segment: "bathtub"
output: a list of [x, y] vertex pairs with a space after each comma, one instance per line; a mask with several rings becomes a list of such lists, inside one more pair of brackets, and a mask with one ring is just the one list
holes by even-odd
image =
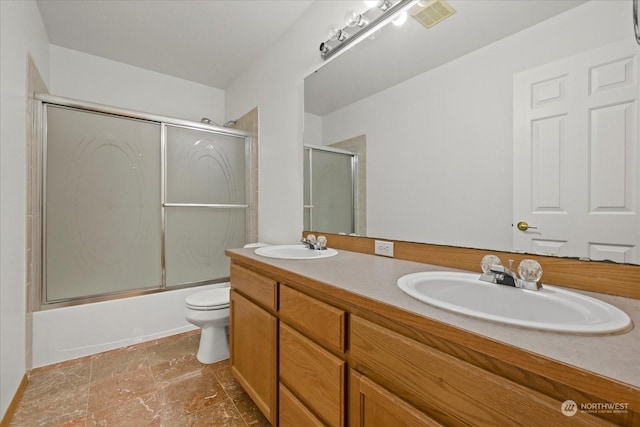
[[33, 313], [33, 368], [39, 367], [98, 353], [192, 330], [197, 328], [185, 320], [184, 305], [185, 297], [192, 293], [222, 287], [229, 286], [229, 282], [175, 290], [133, 297], [41, 311]]

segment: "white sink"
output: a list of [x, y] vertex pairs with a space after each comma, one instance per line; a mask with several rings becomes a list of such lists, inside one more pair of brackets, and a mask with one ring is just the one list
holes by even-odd
[[286, 259], [318, 259], [331, 257], [337, 255], [337, 250], [329, 248], [322, 250], [313, 250], [306, 247], [305, 245], [300, 244], [298, 245], [280, 245], [268, 246], [257, 248], [254, 252], [258, 255], [271, 258]]
[[632, 323], [628, 315], [619, 309], [600, 300], [552, 286], [546, 285], [539, 291], [522, 289], [490, 283], [479, 280], [480, 274], [459, 272], [437, 272], [410, 273], [398, 279], [398, 286], [407, 294], [423, 302], [443, 309], [478, 318], [526, 328], [564, 333], [587, 334], [608, 334], [624, 331], [630, 328]]

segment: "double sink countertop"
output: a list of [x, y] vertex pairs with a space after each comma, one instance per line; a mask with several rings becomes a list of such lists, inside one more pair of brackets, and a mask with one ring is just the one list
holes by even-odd
[[[611, 335], [575, 335], [538, 331], [481, 320], [446, 311], [419, 301], [404, 293], [397, 285], [397, 280], [405, 274], [426, 271], [462, 271], [433, 265], [342, 250], [335, 256], [323, 259], [305, 260], [291, 260], [268, 258], [254, 254], [254, 249], [231, 249], [226, 252], [233, 259], [282, 276], [292, 275], [311, 279], [310, 284], [305, 281], [305, 285], [312, 287], [319, 282], [317, 291], [332, 297], [332, 287], [338, 298], [346, 296], [343, 291], [438, 322], [555, 360], [636, 387], [640, 386], [640, 300], [572, 289], [569, 290], [599, 299], [615, 306], [627, 313], [635, 326], [626, 333]], [[544, 274], [541, 280], [544, 286]]]

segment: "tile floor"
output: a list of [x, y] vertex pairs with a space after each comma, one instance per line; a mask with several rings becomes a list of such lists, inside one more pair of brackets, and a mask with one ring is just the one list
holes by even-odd
[[125, 427], [156, 426], [214, 426], [250, 427], [270, 425], [231, 374], [227, 360], [208, 365], [200, 364], [195, 357], [199, 339], [199, 331], [194, 331], [74, 360], [33, 370], [26, 389], [9, 426], [13, 427], [56, 426], [72, 427], [89, 426], [121, 426]]

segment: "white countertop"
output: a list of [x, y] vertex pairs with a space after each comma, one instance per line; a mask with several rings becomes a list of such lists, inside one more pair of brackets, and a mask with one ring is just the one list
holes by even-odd
[[[625, 383], [640, 387], [640, 327], [635, 326], [630, 332], [614, 335], [586, 336], [537, 331], [514, 327], [468, 317], [434, 307], [410, 297], [397, 287], [397, 280], [403, 275], [414, 272], [451, 269], [427, 264], [341, 250], [335, 257], [313, 260], [287, 260], [268, 258], [254, 254], [254, 249], [232, 249], [231, 252], [292, 273], [308, 277], [325, 284], [453, 326], [498, 341]], [[640, 325], [640, 300], [570, 289], [577, 292], [600, 299], [619, 308], [627, 313], [635, 325]]]

